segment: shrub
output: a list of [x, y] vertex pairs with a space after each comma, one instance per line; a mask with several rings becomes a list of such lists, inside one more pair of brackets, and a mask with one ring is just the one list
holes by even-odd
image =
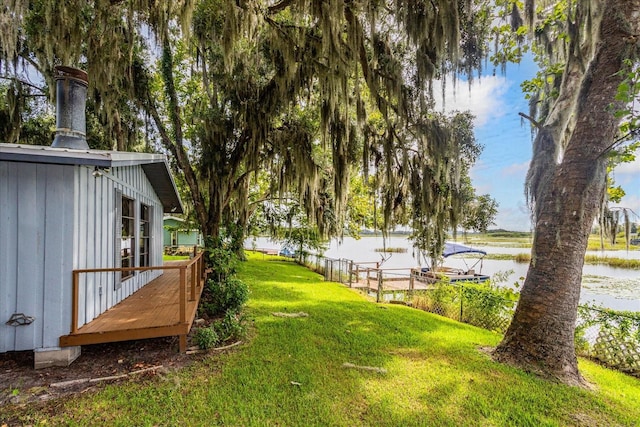
[[235, 311], [230, 310], [225, 313], [225, 315], [223, 319], [215, 324], [215, 328], [218, 336], [220, 337], [222, 342], [233, 339], [242, 339], [246, 334], [246, 323], [243, 315]]
[[576, 348], [580, 351], [580, 354], [592, 357], [599, 360], [605, 364], [616, 369], [636, 374], [640, 373], [640, 322], [640, 312], [618, 311], [601, 307], [591, 304], [585, 304], [578, 307], [578, 316], [575, 333]]
[[412, 301], [413, 306], [420, 309], [438, 314], [447, 317], [454, 318], [459, 311], [459, 293], [456, 288], [447, 282], [437, 282], [432, 288], [424, 291], [419, 291], [415, 292]]
[[225, 313], [229, 311], [239, 312], [248, 299], [249, 293], [247, 285], [237, 278], [228, 278], [223, 281], [216, 281], [212, 279], [207, 282], [207, 301], [204, 305], [205, 311], [210, 315], [217, 315]]
[[207, 241], [206, 252], [207, 266], [212, 269], [211, 277], [219, 281], [223, 281], [232, 276], [236, 273], [237, 265], [239, 261], [235, 253], [221, 242], [214, 244], [214, 239], [208, 238]]
[[202, 349], [209, 349], [216, 346], [220, 341], [218, 334], [213, 327], [208, 327], [204, 328], [200, 328], [196, 330], [194, 336], [194, 340], [198, 346]]
[[518, 298], [518, 294], [511, 289], [498, 287], [486, 284], [469, 283], [453, 284], [444, 281], [434, 284], [432, 289], [414, 293], [413, 302], [414, 307], [460, 321], [500, 332], [505, 332], [513, 313], [513, 309]]
[[479, 284], [468, 283], [463, 285], [462, 290], [463, 299], [461, 318], [463, 322], [478, 326], [501, 333], [505, 332], [513, 315], [513, 311], [519, 295], [509, 288], [500, 288]]

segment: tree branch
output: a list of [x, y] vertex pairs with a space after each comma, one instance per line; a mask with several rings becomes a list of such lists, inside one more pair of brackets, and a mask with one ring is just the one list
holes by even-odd
[[295, 0], [283, 0], [273, 5], [268, 7], [268, 10], [267, 8], [269, 14], [275, 14], [285, 9], [295, 2]]
[[16, 77], [12, 77], [0, 76], [0, 79], [19, 82], [22, 85], [28, 86], [37, 90], [41, 92], [46, 95], [46, 91], [40, 87], [37, 86], [24, 80], [20, 79]]
[[179, 169], [183, 173], [190, 190], [193, 201], [196, 214], [202, 226], [206, 218], [204, 199], [196, 175], [182, 144], [178, 144], [173, 142], [164, 124], [156, 107], [155, 102], [151, 95], [148, 86], [144, 88], [145, 90], [145, 100], [142, 105], [153, 119], [159, 132], [162, 144], [172, 155], [176, 162]]
[[517, 113], [522, 117], [530, 121], [536, 128], [541, 129], [542, 129], [542, 125], [533, 118], [530, 116], [522, 112]]

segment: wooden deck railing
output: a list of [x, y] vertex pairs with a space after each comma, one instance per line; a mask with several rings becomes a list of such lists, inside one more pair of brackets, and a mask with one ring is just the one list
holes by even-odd
[[[156, 270], [179, 270], [180, 279], [179, 282], [179, 296], [180, 300], [179, 309], [179, 320], [181, 324], [186, 323], [187, 285], [189, 288], [189, 301], [195, 301], [199, 281], [205, 278], [205, 271], [204, 252], [196, 253], [193, 258], [184, 264], [142, 267], [101, 268], [95, 269], [81, 269], [73, 270], [72, 275], [72, 317], [71, 334], [76, 333], [79, 328], [78, 323], [80, 274], [111, 272], [147, 271]], [[187, 272], [189, 272], [189, 283], [187, 283]]]

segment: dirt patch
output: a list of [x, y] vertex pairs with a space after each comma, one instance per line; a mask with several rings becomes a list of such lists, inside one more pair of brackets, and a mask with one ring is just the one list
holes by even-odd
[[81, 356], [68, 367], [53, 367], [34, 370], [33, 351], [0, 353], [0, 407], [7, 404], [25, 404], [44, 401], [71, 394], [84, 392], [118, 381], [134, 378], [147, 378], [165, 373], [185, 366], [201, 358], [202, 354], [184, 354], [178, 352], [179, 344], [177, 337], [161, 338], [82, 346]]

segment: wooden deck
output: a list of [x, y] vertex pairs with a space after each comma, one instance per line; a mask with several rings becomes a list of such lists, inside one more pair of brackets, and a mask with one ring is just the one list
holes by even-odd
[[[405, 279], [387, 280], [383, 280], [382, 291], [400, 291], [423, 290], [429, 289], [428, 285], [417, 280], [412, 282], [409, 277]], [[360, 279], [359, 281], [352, 283], [351, 287], [354, 288], [363, 289], [372, 292], [376, 292], [379, 288], [377, 281], [373, 281], [364, 279]]]
[[[140, 289], [90, 322], [78, 328], [72, 328], [71, 334], [59, 337], [60, 346], [74, 346], [170, 336], [180, 336], [180, 351], [186, 351], [186, 337], [190, 330], [196, 314], [205, 279], [202, 261], [197, 263], [187, 262], [169, 264], [158, 268], [164, 270], [163, 274]], [[85, 270], [78, 273], [97, 271], [95, 270]], [[77, 320], [77, 307], [75, 307], [76, 312], [74, 316]]]

